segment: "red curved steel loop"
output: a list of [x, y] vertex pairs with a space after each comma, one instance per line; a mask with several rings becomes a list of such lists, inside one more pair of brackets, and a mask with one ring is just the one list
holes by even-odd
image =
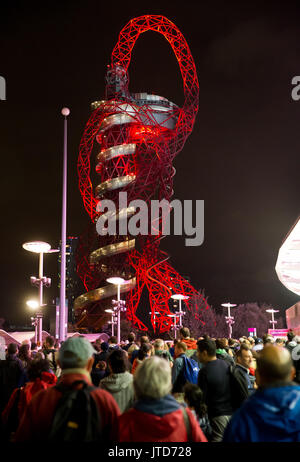
[[[106, 97], [104, 101], [93, 103], [94, 110], [87, 124], [81, 141], [78, 162], [79, 186], [85, 207], [93, 223], [87, 232], [81, 237], [78, 253], [78, 271], [88, 291], [74, 302], [78, 318], [78, 326], [97, 327], [103, 322], [103, 309], [111, 300], [111, 287], [104, 285], [107, 276], [120, 275], [129, 281], [122, 289], [127, 298], [127, 317], [138, 329], [147, 330], [146, 324], [139, 319], [137, 312], [143, 289], [147, 286], [151, 310], [151, 321], [154, 331], [161, 332], [168, 330], [172, 324], [169, 307], [170, 297], [175, 291], [191, 297], [199, 293], [170, 266], [168, 255], [159, 249], [162, 233], [162, 217], [156, 223], [150, 222], [147, 235], [132, 237], [129, 232], [125, 236], [117, 234], [98, 237], [96, 232], [95, 222], [103, 213], [97, 212], [97, 203], [108, 198], [118, 205], [119, 191], [127, 192], [127, 203], [141, 198], [150, 206], [151, 200], [171, 199], [173, 192], [173, 179], [175, 172], [172, 161], [181, 150], [192, 129], [198, 109], [199, 85], [194, 61], [185, 39], [177, 27], [165, 17], [156, 15], [146, 15], [131, 20], [120, 32], [119, 39], [112, 53], [112, 59], [106, 75]], [[150, 30], [161, 33], [170, 44], [178, 61], [183, 81], [184, 103], [182, 109], [162, 97], [145, 93], [131, 94], [128, 89], [128, 69], [133, 48], [140, 34]], [[95, 190], [90, 176], [91, 170], [90, 162], [95, 140], [100, 147], [97, 157], [96, 171], [101, 180]], [[136, 212], [117, 206], [117, 214]], [[202, 306], [207, 309], [207, 301], [203, 298]], [[157, 229], [157, 236], [152, 233], [153, 227]]]
[[[185, 98], [183, 107], [180, 111], [176, 127], [176, 136], [177, 142], [184, 144], [186, 138], [192, 130], [194, 122], [198, 109], [199, 85], [195, 64], [191, 53], [185, 38], [175, 24], [165, 17], [158, 15], [146, 15], [131, 20], [122, 30], [119, 35], [119, 39], [112, 53], [112, 66], [119, 63], [127, 72], [130, 62], [133, 48], [137, 40], [142, 33], [149, 31], [154, 31], [163, 35], [170, 44], [177, 59], [180, 69], [183, 81], [184, 96]], [[179, 150], [184, 146], [182, 145]]]

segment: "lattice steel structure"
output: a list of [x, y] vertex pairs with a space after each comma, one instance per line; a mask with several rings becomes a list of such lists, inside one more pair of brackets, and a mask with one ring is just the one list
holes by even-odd
[[[173, 194], [173, 179], [175, 170], [172, 164], [174, 157], [181, 151], [188, 136], [192, 130], [198, 109], [199, 85], [194, 61], [186, 41], [178, 28], [166, 17], [155, 15], [148, 15], [132, 19], [120, 32], [119, 39], [112, 53], [111, 64], [107, 70], [105, 100], [92, 103], [93, 112], [87, 124], [81, 141], [78, 163], [79, 185], [84, 205], [92, 221], [91, 225], [81, 237], [78, 253], [78, 271], [87, 291], [75, 301], [78, 327], [95, 327], [101, 325], [105, 315], [104, 310], [111, 301], [111, 297], [116, 293], [116, 288], [104, 282], [110, 276], [120, 275], [128, 281], [120, 290], [126, 294], [127, 316], [134, 326], [142, 330], [148, 329], [136, 313], [144, 286], [148, 288], [151, 311], [151, 321], [155, 332], [163, 332], [170, 329], [172, 322], [169, 307], [170, 296], [175, 292], [192, 297], [197, 292], [190, 283], [180, 276], [168, 262], [169, 256], [158, 247], [162, 238], [161, 223], [150, 223], [150, 227], [157, 227], [158, 235], [154, 236], [150, 233], [146, 236], [122, 236], [118, 234], [102, 237], [97, 234], [95, 224], [99, 216], [96, 205], [103, 199], [110, 199], [118, 204], [119, 191], [127, 191], [127, 203], [136, 199], [142, 199], [150, 205], [150, 201], [165, 199], [170, 201]], [[183, 81], [184, 103], [181, 109], [165, 98], [145, 93], [131, 94], [128, 88], [128, 69], [133, 48], [139, 36], [146, 31], [154, 31], [163, 35], [170, 44], [178, 61]], [[95, 139], [100, 147], [97, 156], [96, 171], [101, 180], [94, 190], [90, 174], [92, 153]], [[135, 212], [127, 208], [117, 210], [118, 217], [129, 216]], [[207, 301], [203, 298], [202, 310], [208, 308]], [[201, 321], [201, 309], [197, 313]]]

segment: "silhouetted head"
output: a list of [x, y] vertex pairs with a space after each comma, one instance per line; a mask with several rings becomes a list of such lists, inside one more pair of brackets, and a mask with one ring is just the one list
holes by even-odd
[[286, 348], [276, 346], [275, 345], [270, 344], [263, 348], [257, 357], [256, 381], [259, 386], [262, 387], [282, 382], [288, 382], [292, 380], [295, 374], [295, 370], [290, 353]]

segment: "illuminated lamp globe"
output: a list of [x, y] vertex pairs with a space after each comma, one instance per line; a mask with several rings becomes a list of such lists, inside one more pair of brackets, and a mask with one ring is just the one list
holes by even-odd
[[28, 251], [36, 253], [46, 253], [51, 249], [51, 245], [45, 242], [39, 241], [34, 241], [32, 242], [27, 242], [22, 245], [23, 248]]
[[106, 281], [112, 284], [119, 285], [125, 284], [126, 282], [127, 281], [120, 277], [109, 277], [111, 278], [107, 278]]
[[70, 109], [66, 107], [65, 107], [61, 110], [61, 114], [66, 117], [70, 114]]
[[175, 294], [171, 296], [172, 299], [179, 300], [186, 300], [190, 298], [189, 296], [186, 296], [182, 294]]
[[26, 303], [27, 306], [32, 309], [37, 309], [39, 307], [39, 303], [35, 300], [28, 300]]

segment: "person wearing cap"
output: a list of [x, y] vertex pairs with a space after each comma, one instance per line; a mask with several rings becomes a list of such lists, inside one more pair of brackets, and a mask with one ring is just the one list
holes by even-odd
[[[50, 430], [57, 405], [61, 396], [61, 392], [54, 387], [45, 390], [41, 390], [33, 397], [28, 406], [17, 430], [15, 436], [15, 441], [46, 441]], [[79, 381], [85, 381], [88, 385], [92, 386], [90, 374], [93, 364], [95, 351], [90, 342], [86, 339], [82, 337], [72, 337], [65, 341], [59, 350], [58, 361], [62, 371], [60, 379], [60, 383], [71, 387], [74, 382]], [[107, 441], [117, 441], [118, 435], [118, 417], [120, 414], [120, 410], [115, 400], [107, 391], [96, 388], [91, 391], [91, 395], [97, 404], [101, 419], [103, 434], [103, 439]]]

